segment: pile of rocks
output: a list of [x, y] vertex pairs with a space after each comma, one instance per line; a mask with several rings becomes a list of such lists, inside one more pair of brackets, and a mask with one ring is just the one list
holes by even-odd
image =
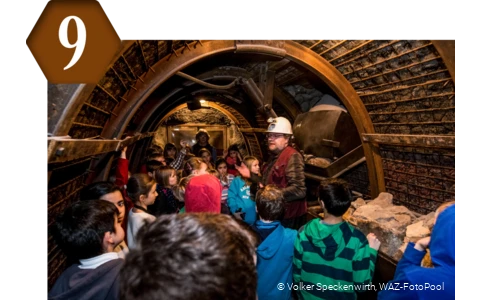
[[393, 196], [388, 193], [381, 193], [376, 199], [369, 201], [360, 198], [353, 202], [350, 208], [344, 216], [344, 219], [356, 227], [366, 235], [372, 231], [381, 242], [380, 251], [391, 257], [397, 261], [401, 258], [408, 242], [415, 242], [422, 237], [429, 236], [433, 227], [434, 221], [434, 212], [427, 215], [420, 215], [411, 211], [404, 206], [392, 205]]

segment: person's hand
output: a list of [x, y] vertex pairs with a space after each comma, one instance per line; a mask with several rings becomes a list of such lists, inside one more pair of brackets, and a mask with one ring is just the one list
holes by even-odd
[[229, 153], [227, 149], [223, 151], [223, 157], [227, 157]]
[[244, 178], [250, 178], [251, 176], [250, 171], [246, 165], [245, 165], [243, 161], [240, 166], [239, 166], [235, 164], [235, 167]]
[[244, 214], [246, 213], [242, 212], [235, 212], [237, 213], [233, 213], [233, 217], [239, 220], [244, 220]]
[[431, 238], [430, 237], [426, 237], [417, 241], [414, 247], [416, 249], [420, 251], [424, 251], [428, 248], [430, 241]]
[[243, 160], [241, 153], [238, 151], [236, 151], [237, 157], [238, 160], [239, 158], [242, 162]]
[[367, 238], [370, 248], [374, 249], [378, 251], [379, 248], [381, 244], [381, 242], [379, 241], [374, 233], [369, 233], [367, 236]]
[[121, 151], [120, 158], [122, 158], [126, 159], [126, 154], [128, 146], [124, 146]]
[[264, 187], [265, 186], [261, 183], [258, 183], [259, 188], [263, 189]]

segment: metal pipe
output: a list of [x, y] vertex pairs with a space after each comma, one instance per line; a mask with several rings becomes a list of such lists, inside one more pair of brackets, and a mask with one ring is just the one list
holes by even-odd
[[358, 92], [358, 93], [360, 97], [364, 97], [381, 94], [394, 91], [398, 91], [408, 89], [414, 88], [420, 86], [429, 85], [437, 83], [446, 82], [451, 81], [451, 78], [446, 78], [448, 79], [434, 80], [422, 83], [404, 87], [400, 88], [394, 88], [386, 90], [383, 90], [378, 92], [374, 92], [362, 95], [361, 92]]
[[[378, 88], [380, 87], [394, 84], [404, 82], [415, 79], [418, 79], [429, 76], [445, 72], [449, 72], [448, 71], [447, 69], [444, 69], [437, 71], [421, 75], [403, 79], [395, 81], [384, 83], [385, 84], [374, 85], [367, 87], [359, 89], [357, 89], [357, 91], [361, 91]], [[378, 76], [384, 75], [389, 73], [384, 73]], [[399, 76], [397, 75], [397, 77], [401, 77]], [[394, 72], [396, 71], [391, 71]]]
[[247, 80], [243, 79], [242, 82], [242, 86], [247, 94], [251, 99], [255, 105], [257, 110], [258, 110], [262, 113], [263, 113], [268, 117], [273, 117], [273, 118], [277, 117], [276, 113], [273, 110], [269, 105], [264, 105], [264, 96], [258, 87], [255, 83], [251, 77]]
[[444, 94], [432, 95], [423, 97], [411, 98], [412, 99], [399, 100], [393, 101], [395, 100], [383, 102], [370, 103], [366, 103], [364, 104], [365, 106], [382, 105], [387, 105], [392, 104], [409, 102], [414, 101], [423, 100], [427, 99], [434, 98], [449, 96], [455, 96], [455, 93], [442, 93]]

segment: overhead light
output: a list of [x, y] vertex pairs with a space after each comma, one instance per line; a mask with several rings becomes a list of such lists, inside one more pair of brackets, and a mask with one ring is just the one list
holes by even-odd
[[208, 101], [204, 99], [200, 99], [199, 101], [201, 106], [203, 107], [207, 107], [208, 109], [209, 105], [209, 101]]

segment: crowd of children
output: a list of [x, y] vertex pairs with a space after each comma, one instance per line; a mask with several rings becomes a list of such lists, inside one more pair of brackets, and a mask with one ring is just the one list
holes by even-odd
[[[203, 143], [192, 150], [197, 156], [191, 156], [188, 144], [182, 141], [180, 151], [170, 142], [164, 149], [150, 149], [139, 174], [129, 175], [126, 148], [121, 151], [114, 182], [98, 182], [85, 187], [80, 194], [80, 200], [68, 208], [56, 220], [54, 238], [67, 255], [76, 262], [62, 274], [49, 293], [49, 299], [197, 299], [356, 299], [358, 290], [317, 289], [316, 285], [329, 286], [368, 285], [372, 280], [380, 242], [374, 234], [365, 235], [341, 218], [352, 202], [352, 195], [345, 181], [334, 179], [326, 180], [318, 187], [319, 202], [324, 211], [324, 219], [313, 219], [298, 230], [286, 228], [282, 224], [286, 209], [286, 202], [283, 194], [277, 186], [270, 184], [265, 186], [239, 174], [238, 166], [243, 163], [251, 174], [261, 178], [260, 159], [253, 156], [242, 157], [237, 145], [230, 146], [223, 156], [213, 160], [217, 150], [208, 143], [209, 135], [204, 129], [196, 135]], [[432, 257], [444, 256], [438, 234], [445, 227], [442, 212], [432, 234]], [[401, 276], [413, 282], [425, 273], [422, 269], [415, 271], [420, 275], [411, 275], [405, 270]], [[426, 240], [415, 246], [415, 251], [424, 252], [430, 240]], [[431, 270], [450, 272], [444, 265]], [[314, 288], [304, 289], [305, 284]], [[424, 256], [414, 252], [415, 257]]]

